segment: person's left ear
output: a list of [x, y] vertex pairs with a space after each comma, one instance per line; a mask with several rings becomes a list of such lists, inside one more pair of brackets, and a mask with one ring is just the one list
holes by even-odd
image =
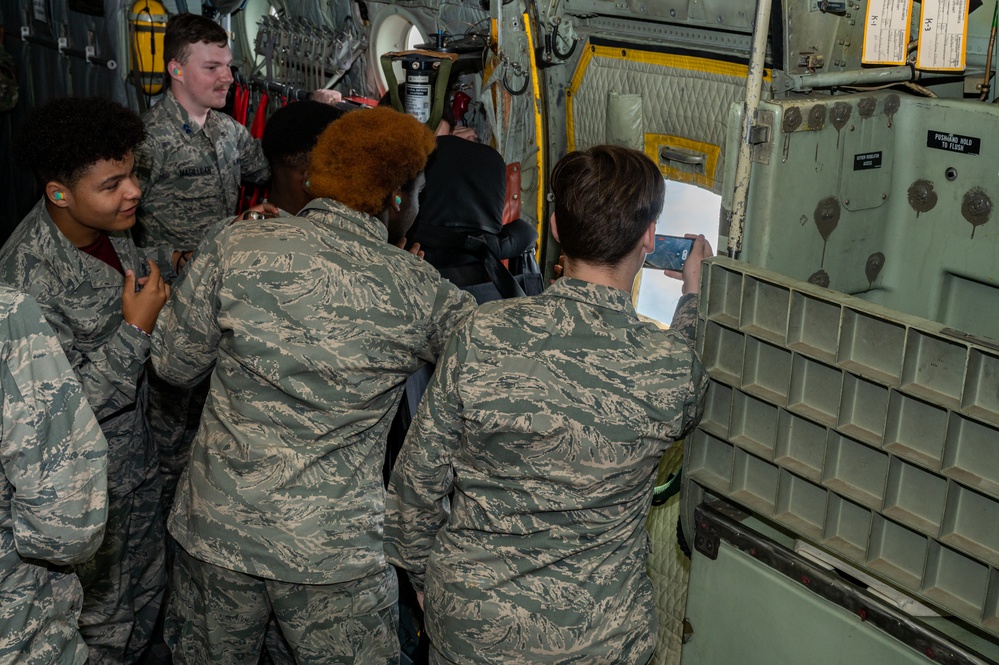
[[182, 72], [181, 65], [175, 60], [171, 60], [167, 67], [169, 74], [174, 78], [178, 79], [182, 79]]
[[66, 194], [68, 189], [60, 183], [53, 181], [46, 184], [45, 190], [45, 194], [49, 201], [56, 206], [64, 208], [69, 205]]
[[556, 242], [560, 242], [556, 220], [555, 212], [552, 212], [550, 219], [550, 223], [552, 234]]

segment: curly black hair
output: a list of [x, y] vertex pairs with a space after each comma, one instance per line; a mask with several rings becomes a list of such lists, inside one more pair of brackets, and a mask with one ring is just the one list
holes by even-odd
[[341, 117], [344, 112], [331, 105], [310, 100], [293, 103], [279, 109], [268, 119], [261, 142], [264, 155], [272, 165], [294, 166], [307, 164], [309, 155], [319, 136], [331, 122]]
[[91, 166], [102, 160], [122, 160], [145, 139], [145, 128], [140, 118], [132, 111], [111, 100], [103, 98], [60, 98], [34, 110], [21, 127], [14, 141], [14, 154], [18, 164], [33, 171], [42, 183], [56, 181], [73, 188]]

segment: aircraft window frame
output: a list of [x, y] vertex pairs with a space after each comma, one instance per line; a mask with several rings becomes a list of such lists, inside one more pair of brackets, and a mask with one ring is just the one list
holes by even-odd
[[[380, 57], [386, 52], [410, 50], [420, 44], [429, 42], [429, 35], [423, 28], [415, 14], [404, 8], [390, 5], [376, 16], [370, 32], [371, 56], [368, 63], [369, 73], [377, 83], [380, 97], [387, 89], [387, 82], [381, 67]], [[394, 65], [397, 81], [401, 82], [403, 75], [401, 64], [397, 63]]]

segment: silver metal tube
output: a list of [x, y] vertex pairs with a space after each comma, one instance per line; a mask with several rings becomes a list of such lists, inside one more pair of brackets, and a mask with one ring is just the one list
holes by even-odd
[[892, 67], [885, 67], [874, 69], [839, 71], [834, 71], [808, 75], [796, 74], [790, 76], [793, 83], [792, 91], [807, 91], [818, 88], [826, 88], [838, 86], [875, 86], [892, 83], [916, 80], [917, 76], [912, 68], [907, 65]]
[[771, 0], [758, 0], [746, 85], [745, 100], [743, 112], [741, 139], [736, 165], [736, 177], [727, 252], [730, 257], [737, 258], [741, 250], [746, 214], [751, 166], [750, 130], [756, 123], [761, 95], [771, 8]]

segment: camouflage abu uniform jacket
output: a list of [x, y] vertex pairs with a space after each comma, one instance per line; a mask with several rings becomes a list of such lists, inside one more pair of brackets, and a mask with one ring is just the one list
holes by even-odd
[[159, 103], [142, 116], [148, 136], [135, 152], [136, 171], [143, 194], [137, 213], [136, 242], [139, 246], [168, 245], [181, 250], [194, 249], [202, 239], [209, 225], [236, 212], [241, 179], [263, 183], [270, 177], [269, 166], [258, 141], [251, 136], [246, 128], [226, 114], [210, 109], [204, 126], [199, 128], [169, 90]]
[[107, 445], [78, 382], [37, 304], [29, 297], [0, 286], [0, 396], [0, 460], [4, 469], [0, 479], [0, 663], [39, 665], [78, 665], [87, 661], [87, 651], [76, 627], [83, 594], [76, 575], [58, 572], [24, 559], [45, 560], [61, 566], [89, 559], [101, 543], [107, 511]]
[[[112, 494], [127, 494], [142, 483], [148, 469], [157, 463], [145, 417], [146, 401], [145, 363], [149, 356], [150, 338], [124, 321], [121, 314], [124, 277], [104, 262], [79, 250], [58, 229], [46, 209], [43, 199], [32, 209], [0, 250], [0, 281], [32, 295], [39, 303], [80, 381], [90, 405], [99, 421], [109, 446], [108, 483]], [[157, 262], [165, 279], [175, 277], [171, 267], [172, 249], [137, 250], [129, 235], [109, 236], [123, 267], [141, 276], [148, 273], [147, 257]]]
[[383, 467], [387, 434], [407, 376], [438, 357], [450, 332], [474, 308], [472, 298], [443, 279], [427, 263], [387, 243], [387, 230], [380, 221], [325, 198], [314, 201], [295, 217], [236, 223], [202, 244], [161, 315], [154, 336], [153, 365], [163, 378], [179, 385], [196, 383], [214, 367], [210, 393], [168, 524], [169, 531], [192, 556], [220, 567], [261, 577], [302, 584], [331, 584], [365, 577], [385, 569], [382, 541], [384, 510]]
[[563, 277], [540, 296], [485, 304], [453, 335], [425, 395], [396, 466], [389, 491], [385, 546], [389, 561], [410, 571], [417, 589], [426, 584], [427, 630], [436, 649], [456, 663], [646, 663], [653, 653], [656, 629], [652, 587], [645, 570], [649, 544], [645, 526], [659, 459], [665, 450], [694, 427], [701, 413], [708, 377], [689, 345], [695, 330], [697, 297], [682, 297], [671, 331], [639, 320], [627, 292]]

